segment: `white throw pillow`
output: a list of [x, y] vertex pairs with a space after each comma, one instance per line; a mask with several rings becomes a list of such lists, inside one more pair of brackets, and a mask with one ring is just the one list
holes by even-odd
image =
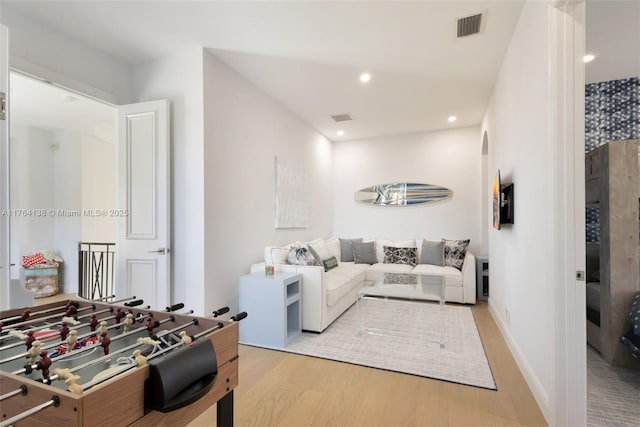
[[330, 256], [334, 256], [338, 262], [340, 261], [341, 257], [341, 251], [339, 239], [337, 237], [333, 237], [324, 241], [325, 245], [325, 246], [328, 250], [330, 254]]
[[317, 242], [311, 243], [309, 245], [317, 254], [320, 259], [319, 261], [321, 262], [324, 260], [328, 259], [331, 255], [327, 246], [322, 240], [321, 242]]
[[291, 245], [287, 245], [282, 247], [271, 246], [265, 247], [264, 257], [266, 265], [288, 264], [288, 259], [289, 249]]
[[407, 247], [408, 248], [417, 248], [416, 241], [412, 239], [406, 240], [395, 240], [397, 241], [382, 239], [376, 239], [376, 260], [380, 263], [384, 262], [384, 251], [383, 247], [386, 246], [401, 248]]

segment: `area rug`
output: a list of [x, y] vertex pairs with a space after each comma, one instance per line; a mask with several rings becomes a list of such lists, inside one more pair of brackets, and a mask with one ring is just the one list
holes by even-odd
[[[397, 300], [363, 299], [346, 311], [321, 334], [304, 332], [284, 350], [289, 352], [426, 377], [488, 389], [497, 390], [470, 307], [440, 305], [434, 303]], [[444, 349], [439, 343], [444, 341]]]

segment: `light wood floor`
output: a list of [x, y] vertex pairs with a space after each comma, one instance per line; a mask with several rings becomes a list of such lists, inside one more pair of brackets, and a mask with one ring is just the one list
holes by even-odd
[[[546, 426], [546, 422], [495, 323], [485, 303], [481, 302], [472, 309], [498, 389], [494, 391], [309, 357], [240, 345], [239, 384], [235, 391], [235, 426], [242, 426], [396, 426]], [[215, 407], [191, 422], [190, 427], [206, 427], [215, 425]]]
[[[493, 319], [485, 302], [479, 302], [472, 309], [498, 390], [494, 391], [326, 360], [246, 346], [239, 346], [239, 384], [235, 391], [235, 426], [384, 426], [546, 426], [547, 424]], [[215, 406], [190, 423], [189, 427], [215, 427]], [[71, 296], [57, 295], [54, 299], [63, 300]], [[50, 298], [35, 303], [52, 302]]]

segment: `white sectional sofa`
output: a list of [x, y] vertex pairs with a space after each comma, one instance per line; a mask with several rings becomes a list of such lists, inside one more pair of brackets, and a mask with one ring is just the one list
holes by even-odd
[[[376, 239], [376, 264], [358, 264], [353, 262], [339, 262], [339, 266], [325, 272], [324, 266], [309, 266], [293, 265], [286, 262], [286, 253], [291, 245], [265, 248], [265, 261], [251, 266], [251, 273], [264, 273], [265, 264], [273, 264], [276, 271], [301, 274], [303, 278], [302, 291], [302, 330], [321, 332], [357, 300], [359, 290], [372, 283], [385, 272], [442, 275], [445, 280], [445, 298], [447, 302], [476, 304], [476, 283], [475, 256], [467, 250], [461, 271], [454, 267], [419, 264], [415, 266], [400, 264], [384, 264], [381, 246], [388, 243], [406, 246], [410, 241], [417, 248], [419, 260], [422, 239], [397, 241]], [[313, 246], [319, 242], [325, 244], [331, 254], [341, 261], [340, 246], [337, 237], [324, 241], [318, 240], [306, 243]]]

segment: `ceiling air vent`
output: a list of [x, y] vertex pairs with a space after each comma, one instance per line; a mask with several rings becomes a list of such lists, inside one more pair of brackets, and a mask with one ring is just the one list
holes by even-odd
[[457, 24], [457, 36], [458, 38], [476, 34], [480, 32], [481, 23], [482, 19], [482, 14], [477, 14], [475, 15], [466, 17], [458, 19]]
[[349, 113], [345, 114], [332, 115], [331, 118], [336, 122], [350, 121], [353, 120]]

